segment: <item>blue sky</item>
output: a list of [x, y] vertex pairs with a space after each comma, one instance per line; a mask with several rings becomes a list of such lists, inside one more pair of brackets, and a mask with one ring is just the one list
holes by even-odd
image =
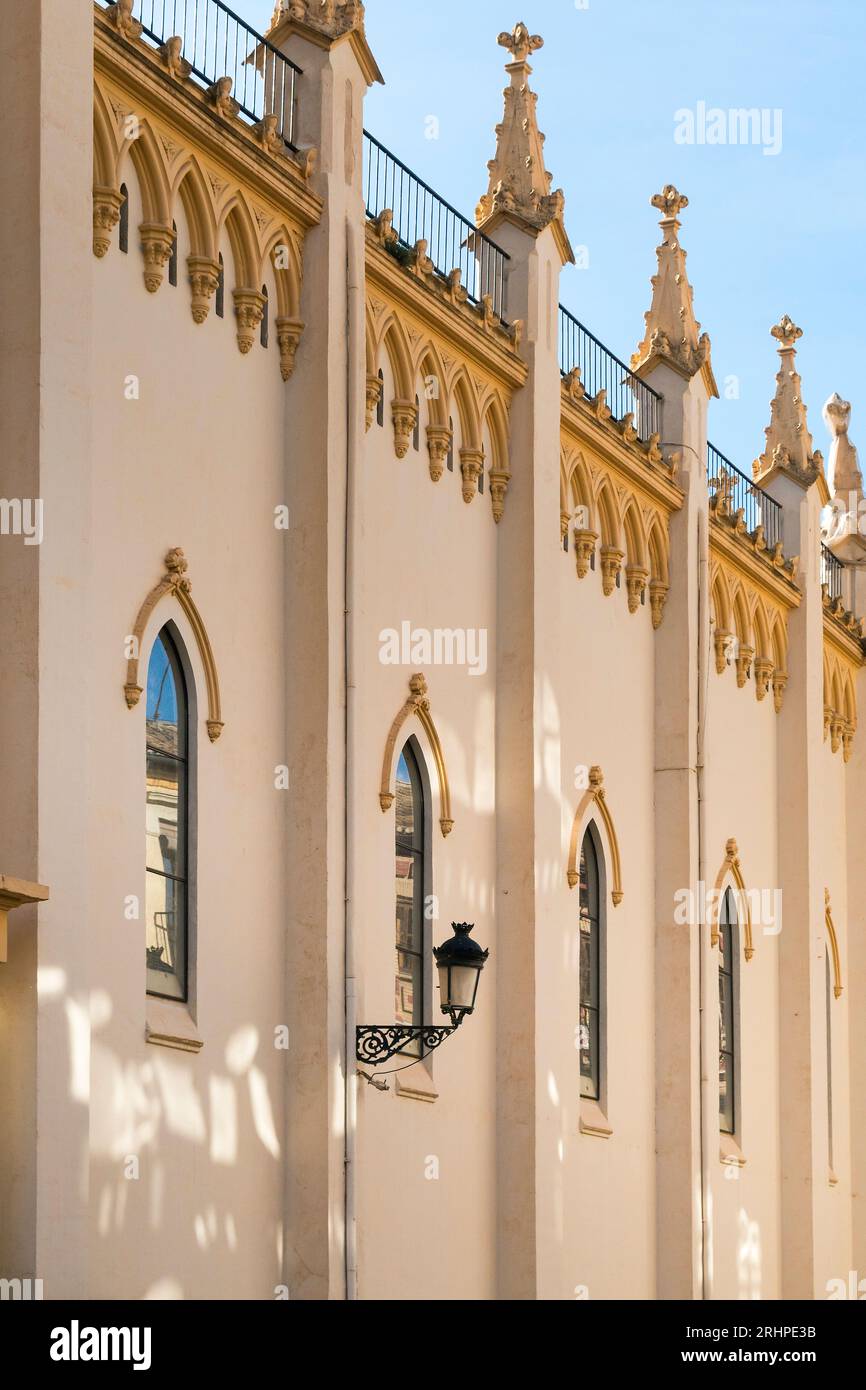
[[[370, 90], [365, 109], [366, 128], [470, 218], [487, 182], [486, 162], [494, 152], [494, 126], [501, 116], [507, 54], [495, 41], [520, 18], [546, 41], [531, 62], [548, 169], [566, 194], [566, 225], [573, 244], [588, 247], [589, 268], [563, 271], [560, 299], [611, 349], [626, 360], [642, 334], [659, 229], [648, 198], [670, 181], [689, 196], [681, 233], [701, 327], [710, 333], [716, 381], [738, 377], [740, 398], [712, 402], [709, 437], [746, 472], [763, 446], [777, 360], [768, 328], [787, 312], [804, 329], [798, 360], [815, 445], [828, 452], [820, 406], [834, 389], [853, 402], [852, 439], [866, 441], [866, 399], [857, 400], [866, 312], [866, 122], [862, 109], [866, 73], [866, 4], [861, 0], [662, 0], [532, 0], [511, 11], [498, 0], [438, 0], [433, 6], [401, 0], [368, 0], [366, 32], [387, 84]], [[781, 109], [781, 151], [767, 156], [759, 145], [684, 145], [674, 141], [675, 111], [708, 107]], [[259, 28], [267, 26], [274, 0], [235, 0], [236, 11]], [[439, 118], [439, 139], [425, 138], [429, 115]]]

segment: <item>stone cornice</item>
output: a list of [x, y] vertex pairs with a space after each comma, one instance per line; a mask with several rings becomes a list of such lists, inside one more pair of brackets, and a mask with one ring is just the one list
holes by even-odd
[[683, 504], [684, 494], [672, 478], [669, 464], [651, 462], [643, 446], [637, 441], [627, 444], [613, 419], [600, 420], [593, 409], [593, 398], [574, 399], [564, 387], [561, 398], [561, 428], [575, 444], [589, 447], [606, 463], [622, 476], [634, 490], [643, 493], [668, 513], [679, 510]]
[[320, 222], [323, 204], [305, 179], [299, 166], [287, 155], [270, 155], [259, 143], [251, 126], [216, 118], [203, 89], [191, 81], [181, 82], [171, 76], [158, 51], [141, 42], [130, 42], [118, 34], [100, 7], [94, 10], [94, 69], [124, 91], [133, 103], [141, 105], [167, 126], [179, 132], [189, 144], [206, 154], [210, 162], [230, 171], [241, 184], [305, 230]]
[[339, 32], [330, 33], [303, 19], [292, 19], [287, 12], [267, 33], [268, 42], [278, 48], [295, 33], [323, 50], [328, 50], [340, 41], [349, 41], [366, 82], [370, 86], [376, 83], [384, 84], [384, 79], [368, 43], [363, 29], [355, 27]]
[[454, 349], [512, 389], [518, 389], [525, 384], [528, 369], [516, 351], [513, 337], [496, 320], [488, 329], [483, 326], [481, 312], [468, 303], [455, 304], [401, 265], [379, 244], [373, 222], [367, 221], [366, 270], [368, 287], [377, 287], [431, 328]]
[[753, 539], [746, 533], [739, 533], [733, 529], [728, 521], [717, 519], [711, 515], [710, 538], [710, 551], [725, 561], [749, 582], [786, 610], [796, 609], [801, 601], [801, 592], [791, 571], [775, 563], [771, 551], [757, 549]]
[[850, 660], [860, 666], [866, 658], [866, 646], [862, 632], [862, 620], [843, 608], [844, 606], [825, 597], [823, 604], [824, 637]]

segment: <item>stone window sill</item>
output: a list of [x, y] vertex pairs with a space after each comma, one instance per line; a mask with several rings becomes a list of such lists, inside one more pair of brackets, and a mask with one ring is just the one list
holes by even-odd
[[729, 1134], [720, 1132], [720, 1163], [741, 1167], [745, 1166], [747, 1160], [734, 1136]]
[[173, 1048], [197, 1054], [203, 1046], [203, 1040], [193, 1019], [187, 1004], [159, 998], [148, 995], [146, 1001], [145, 1039], [147, 1043]]
[[579, 1122], [579, 1133], [606, 1139], [612, 1137], [613, 1131], [608, 1120], [597, 1101], [582, 1097], [580, 1101]]
[[423, 1061], [419, 1061], [405, 1070], [395, 1074], [395, 1094], [408, 1098], [429, 1102], [436, 1102], [439, 1093], [435, 1086], [432, 1075]]

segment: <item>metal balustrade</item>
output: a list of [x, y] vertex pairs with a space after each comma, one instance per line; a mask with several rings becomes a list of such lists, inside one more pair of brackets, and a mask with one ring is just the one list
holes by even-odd
[[[277, 130], [287, 146], [294, 149], [296, 82], [301, 70], [220, 0], [133, 0], [132, 17], [142, 24], [143, 37], [159, 48], [174, 35], [182, 39], [182, 56], [191, 66], [190, 76], [207, 88], [226, 75], [232, 80], [232, 97], [238, 103], [241, 114], [255, 124], [268, 114], [277, 116]], [[113, 8], [113, 0], [99, 0], [108, 11]]]
[[767, 546], [772, 550], [782, 539], [782, 507], [716, 448], [708, 442], [707, 452], [708, 481], [712, 495], [717, 498], [716, 510], [718, 515], [733, 515], [741, 509], [747, 530], [752, 532], [762, 525]]
[[426, 241], [426, 253], [437, 272], [447, 277], [454, 268], [461, 271], [461, 283], [471, 301], [478, 304], [485, 295], [490, 295], [494, 312], [501, 320], [505, 320], [507, 254], [408, 168], [368, 132], [364, 130], [363, 171], [367, 215], [374, 219], [387, 209], [393, 213], [392, 229], [397, 233], [397, 245], [405, 251], [412, 250], [419, 241]]
[[645, 442], [661, 429], [661, 395], [637, 377], [626, 364], [601, 343], [576, 317], [559, 305], [559, 361], [563, 377], [576, 368], [580, 370], [580, 380], [588, 395], [594, 397], [603, 389], [606, 393], [606, 402], [614, 419], [621, 420], [628, 412], [633, 415], [638, 437]]
[[821, 542], [820, 571], [822, 585], [826, 585], [828, 596], [831, 600], [842, 598], [843, 564], [825, 544]]

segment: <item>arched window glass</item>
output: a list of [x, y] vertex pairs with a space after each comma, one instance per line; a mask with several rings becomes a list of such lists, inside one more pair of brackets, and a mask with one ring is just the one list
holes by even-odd
[[420, 407], [419, 398], [416, 394], [415, 399], [415, 419], [412, 438], [413, 451], [419, 451], [420, 445]]
[[728, 887], [722, 901], [719, 919], [719, 1120], [721, 1132], [735, 1134], [738, 1082], [737, 1071], [738, 987], [737, 955], [738, 947], [738, 921], [736, 904], [732, 890]]
[[178, 282], [178, 239], [176, 222], [173, 222], [173, 238], [168, 269], [168, 277], [170, 285], [176, 287]]
[[603, 969], [603, 924], [601, 916], [598, 857], [592, 831], [588, 827], [582, 842], [579, 873], [580, 952], [579, 957], [579, 1047], [581, 1095], [597, 1101], [601, 1098], [602, 1064], [601, 1002]]
[[378, 372], [379, 386], [379, 393], [376, 408], [376, 420], [377, 426], [383, 426], [384, 422], [384, 376], [381, 367]]
[[219, 257], [219, 265], [218, 280], [215, 299], [215, 309], [216, 315], [220, 318], [224, 318], [224, 292], [225, 288], [224, 263], [222, 254], [220, 252]]
[[263, 348], [268, 348], [269, 330], [269, 300], [267, 286], [263, 284], [262, 289], [262, 294], [264, 301], [262, 318], [260, 328], [260, 343]]
[[[406, 1025], [419, 1026], [424, 1022], [425, 963], [424, 910], [426, 815], [424, 788], [416, 755], [410, 739], [404, 746], [397, 765], [395, 788], [396, 969], [395, 984], [395, 1020]], [[414, 1054], [421, 1052], [417, 1043], [405, 1049]]]
[[146, 959], [147, 991], [152, 994], [179, 1000], [187, 999], [188, 951], [188, 784], [189, 728], [187, 689], [178, 651], [167, 626], [157, 636], [150, 657], [147, 680], [146, 735]]
[[119, 217], [119, 250], [124, 253], [128, 253], [129, 231], [129, 200], [127, 187], [124, 182], [120, 188], [122, 200]]
[[446, 465], [448, 470], [453, 472], [454, 468], [453, 423], [453, 418], [449, 418], [449, 443], [448, 452], [446, 460]]
[[830, 1172], [834, 1170], [833, 1095], [832, 1075], [833, 1069], [832, 1018], [831, 1013], [833, 994], [830, 959], [830, 947], [828, 941], [825, 945], [825, 1001], [826, 1023], [826, 1075], [828, 1138], [828, 1161]]

